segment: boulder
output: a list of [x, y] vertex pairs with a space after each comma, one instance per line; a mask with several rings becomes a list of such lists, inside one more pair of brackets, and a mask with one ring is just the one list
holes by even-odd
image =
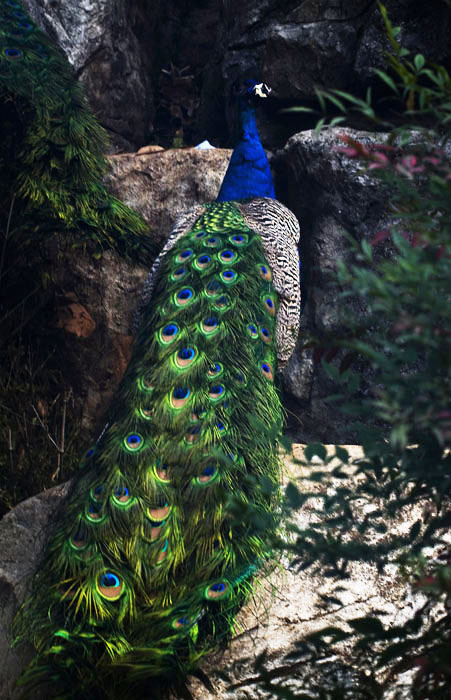
[[[154, 112], [153, 88], [151, 80], [151, 51], [143, 50], [142, 41], [145, 33], [147, 43], [158, 15], [142, 8], [138, 2], [127, 2], [123, 0], [113, 3], [103, 0], [77, 0], [69, 3], [62, 0], [24, 0], [24, 5], [33, 18], [63, 50], [74, 69], [75, 74], [84, 85], [90, 106], [101, 123], [109, 132], [113, 150], [131, 150], [144, 143], [153, 128], [151, 124]], [[143, 26], [147, 26], [146, 33]]]
[[232, 152], [227, 149], [208, 149], [182, 148], [159, 151], [146, 154], [122, 154], [110, 157], [111, 169], [105, 180], [109, 192], [140, 213], [148, 222], [152, 237], [162, 245], [166, 239], [177, 216], [196, 204], [202, 203], [216, 199]]
[[[55, 316], [51, 323], [59, 329], [58, 343], [64, 348], [65, 365], [63, 369], [66, 384], [71, 386], [77, 414], [81, 416], [84, 439], [80, 442], [80, 448], [91, 441], [104, 425], [104, 416], [130, 358], [132, 342], [131, 327], [134, 313], [148, 269], [137, 260], [132, 264], [107, 251], [98, 261], [88, 253], [69, 250], [48, 251], [57, 261], [53, 268], [53, 282], [57, 291]], [[126, 154], [110, 157], [111, 169], [105, 181], [110, 192], [135, 209], [147, 220], [151, 236], [162, 247], [171, 230], [177, 215], [196, 204], [215, 199], [230, 157], [230, 150], [171, 149], [142, 155]]]
[[31, 648], [11, 649], [11, 623], [17, 610], [30, 586], [33, 574], [38, 568], [42, 560], [47, 542], [59, 510], [69, 489], [69, 482], [48, 490], [21, 503], [4, 516], [0, 522], [0, 544], [2, 555], [0, 564], [0, 700], [9, 700], [17, 695], [14, 691], [15, 683], [22, 669], [29, 660]]
[[[371, 240], [377, 231], [387, 227], [386, 194], [379, 180], [364, 173], [360, 164], [339, 151], [345, 144], [341, 137], [345, 135], [372, 147], [386, 141], [388, 134], [357, 131], [346, 128], [333, 128], [320, 131], [305, 131], [291, 137], [283, 150], [278, 153], [273, 162], [277, 176], [286, 190], [285, 204], [291, 208], [298, 218], [301, 226], [300, 255], [302, 263], [302, 285], [303, 299], [299, 347], [283, 372], [289, 428], [298, 439], [304, 441], [349, 441], [356, 438], [349, 431], [346, 418], [337, 411], [334, 404], [328, 405], [325, 398], [336, 390], [319, 363], [314, 361], [311, 349], [300, 351], [302, 340], [313, 334], [319, 336], [340, 331], [340, 308], [337, 296], [338, 290], [335, 280], [336, 260], [350, 260], [348, 233], [358, 240]], [[365, 312], [357, 299], [348, 301], [348, 309], [358, 316]]]

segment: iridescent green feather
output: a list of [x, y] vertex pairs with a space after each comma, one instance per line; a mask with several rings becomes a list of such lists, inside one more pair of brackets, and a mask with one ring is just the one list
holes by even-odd
[[2, 148], [0, 154], [0, 209], [6, 218], [14, 197], [14, 212], [10, 232], [37, 240], [60, 231], [71, 232], [71, 241], [78, 245], [90, 243], [96, 251], [112, 248], [124, 255], [134, 258], [138, 250], [146, 255], [154, 253], [154, 246], [145, 235], [146, 223], [133, 211], [107, 193], [101, 181], [107, 167], [104, 155], [108, 141], [106, 133], [88, 109], [81, 89], [65, 56], [36, 25], [16, 0], [0, 0], [0, 125], [2, 132]]
[[[87, 697], [114, 697], [134, 691], [150, 677], [171, 680], [184, 678], [202, 656], [233, 633], [235, 616], [252, 590], [252, 574], [265, 563], [269, 553], [266, 542], [252, 524], [236, 522], [226, 512], [230, 496], [252, 503], [268, 524], [268, 532], [276, 528], [279, 470], [276, 441], [282, 426], [281, 406], [273, 380], [276, 371], [275, 336], [276, 298], [259, 236], [246, 226], [237, 207], [231, 203], [206, 204], [206, 212], [164, 258], [156, 290], [134, 345], [133, 357], [111, 406], [110, 424], [99, 445], [89, 453], [34, 588], [41, 594], [28, 600], [16, 624], [17, 635], [27, 638], [29, 621], [33, 621], [34, 643], [40, 653], [24, 677], [32, 685], [50, 674], [60, 679], [61, 698], [72, 697], [64, 679], [71, 672]], [[262, 489], [258, 478], [263, 477], [274, 487]]]

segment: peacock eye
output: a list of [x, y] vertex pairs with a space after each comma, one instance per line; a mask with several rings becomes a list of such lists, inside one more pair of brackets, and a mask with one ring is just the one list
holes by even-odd
[[249, 237], [245, 234], [241, 234], [237, 233], [229, 237], [229, 241], [235, 246], [244, 246], [248, 243]]
[[230, 303], [230, 299], [228, 296], [224, 295], [218, 299], [216, 303], [216, 307], [222, 308], [226, 308]]
[[273, 316], [275, 315], [275, 304], [272, 298], [270, 297], [265, 297], [264, 300], [264, 305], [269, 314]]
[[221, 273], [221, 277], [223, 281], [227, 284], [237, 281], [238, 277], [238, 275], [235, 271], [231, 270], [226, 270]]
[[209, 316], [203, 320], [201, 326], [201, 330], [204, 335], [209, 336], [213, 335], [219, 328], [217, 316]]
[[264, 264], [259, 264], [258, 267], [259, 273], [262, 278], [267, 281], [271, 281], [272, 277], [271, 271], [268, 266]]
[[4, 49], [4, 54], [8, 59], [13, 60], [21, 59], [23, 56], [22, 52], [18, 49], [14, 48], [8, 48]]
[[172, 408], [179, 409], [186, 405], [189, 399], [191, 392], [189, 388], [185, 387], [177, 387], [172, 391], [171, 402]]
[[160, 339], [163, 344], [167, 344], [172, 342], [179, 333], [179, 327], [175, 324], [169, 324], [160, 330]]
[[188, 397], [190, 393], [190, 389], [183, 387], [179, 387], [181, 388], [176, 388], [173, 392], [173, 394], [174, 398], [179, 399], [183, 399]]
[[105, 488], [104, 484], [99, 484], [93, 489], [92, 494], [93, 498], [97, 500], [101, 500], [104, 498], [105, 492]]
[[203, 486], [211, 483], [217, 480], [219, 476], [219, 472], [216, 466], [210, 464], [205, 466], [200, 475], [193, 480], [195, 485], [199, 486]]
[[192, 365], [195, 360], [197, 356], [197, 352], [195, 348], [191, 347], [183, 347], [176, 353], [173, 359], [176, 367], [180, 369], [185, 369]]
[[187, 287], [182, 289], [177, 293], [175, 301], [178, 306], [187, 305], [194, 297], [194, 292], [191, 288]]
[[262, 362], [260, 366], [262, 372], [265, 377], [269, 380], [273, 380], [273, 372], [271, 364], [268, 362]]
[[218, 384], [211, 387], [209, 392], [209, 396], [211, 400], [216, 400], [224, 396], [225, 390], [224, 386], [222, 384]]
[[229, 583], [225, 581], [221, 581], [213, 584], [205, 590], [205, 598], [208, 600], [218, 600], [223, 598], [227, 596], [230, 592], [230, 587]]
[[172, 628], [180, 631], [184, 631], [188, 629], [196, 622], [197, 616], [182, 615], [172, 620]]
[[105, 599], [112, 601], [119, 599], [125, 589], [122, 579], [116, 574], [110, 571], [107, 571], [99, 576], [97, 587], [98, 593]]
[[119, 505], [123, 507], [127, 504], [128, 505], [132, 504], [132, 499], [128, 487], [125, 485], [121, 485], [116, 487], [114, 492], [113, 501], [114, 505]]
[[263, 327], [262, 327], [260, 333], [261, 331], [261, 335], [262, 339], [265, 343], [269, 343], [271, 339], [271, 335], [269, 330], [267, 328]]
[[178, 352], [178, 357], [183, 360], [187, 360], [191, 359], [195, 356], [195, 352], [193, 348], [184, 348]]
[[127, 450], [132, 451], [139, 451], [143, 447], [144, 443], [143, 437], [137, 433], [131, 433], [124, 438], [124, 443]]
[[210, 367], [208, 371], [208, 376], [211, 377], [215, 377], [222, 373], [223, 369], [223, 367], [220, 363], [216, 363]]
[[236, 257], [236, 255], [233, 251], [229, 250], [225, 250], [220, 253], [219, 257], [221, 262], [225, 263], [229, 263], [233, 261]]
[[217, 280], [211, 280], [213, 281], [209, 282], [206, 288], [206, 292], [208, 296], [216, 296], [220, 294], [222, 290], [221, 283]]
[[95, 455], [96, 451], [96, 446], [92, 446], [94, 447], [89, 448], [85, 454], [84, 456], [84, 460], [86, 461], [90, 459]]
[[197, 424], [196, 424], [189, 427], [185, 436], [186, 441], [190, 444], [196, 442], [200, 435], [201, 430], [201, 426]]

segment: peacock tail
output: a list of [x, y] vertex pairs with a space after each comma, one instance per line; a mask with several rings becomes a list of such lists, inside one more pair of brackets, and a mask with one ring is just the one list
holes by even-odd
[[[274, 382], [278, 367], [285, 365], [295, 345], [299, 320], [298, 224], [293, 214], [275, 200], [269, 166], [258, 136], [251, 103], [255, 83], [246, 89], [241, 111], [242, 135], [217, 202], [195, 207], [178, 221], [150, 273], [137, 314], [137, 332], [130, 364], [110, 407], [106, 429], [83, 458], [30, 594], [16, 617], [14, 631], [17, 643], [29, 640], [37, 652], [22, 677], [23, 697], [34, 698], [36, 689], [46, 687], [46, 696], [66, 700], [124, 699], [136, 695], [155, 698], [169, 686], [183, 693], [185, 675], [196, 670], [200, 658], [228, 639], [235, 629], [237, 614], [254, 588], [255, 575], [271, 559], [270, 538], [277, 528], [279, 465], [277, 441], [282, 429], [282, 408]], [[143, 223], [135, 214], [107, 194], [100, 180], [104, 170], [104, 133], [90, 113], [64, 57], [14, 0], [0, 0], [0, 99], [6, 107], [1, 119], [6, 138], [0, 159], [2, 204], [18, 201], [13, 233], [31, 225], [36, 238], [61, 230], [128, 255], [139, 246], [147, 247]]]
[[101, 180], [107, 166], [104, 155], [108, 142], [106, 133], [90, 112], [81, 89], [65, 56], [33, 21], [17, 0], [0, 0], [0, 124], [2, 135], [2, 146], [0, 154], [0, 210], [5, 218], [3, 230], [7, 228], [7, 217], [13, 201], [13, 215], [9, 222], [12, 226], [11, 235], [25, 235], [33, 245], [58, 231], [72, 233], [71, 241], [79, 245], [88, 245], [95, 254], [110, 248], [132, 259], [138, 250], [145, 254], [154, 252], [151, 239], [142, 235], [147, 229], [145, 222], [132, 210], [106, 192]]
[[[40, 671], [48, 673], [50, 658], [55, 668], [73, 658], [74, 645], [88, 657], [93, 670], [89, 675], [85, 664], [75, 667], [77, 692], [92, 693], [94, 678], [101, 677], [101, 687], [131, 687], [136, 678], [186, 674], [213, 645], [233, 632], [235, 617], [252, 589], [252, 576], [269, 555], [267, 540], [276, 527], [279, 473], [277, 439], [282, 427], [282, 412], [274, 381], [277, 364], [275, 341], [277, 297], [259, 236], [248, 227], [235, 203], [210, 203], [191, 229], [179, 239], [164, 260], [152, 301], [146, 308], [131, 361], [114, 400], [107, 429], [100, 442], [88, 452], [35, 587], [41, 594], [29, 600], [21, 615], [28, 636], [27, 621], [33, 619], [33, 641], [40, 653], [25, 679], [41, 681]], [[265, 539], [256, 523], [234, 522], [226, 513], [231, 496], [252, 507], [255, 514], [265, 521]], [[71, 697], [71, 686], [64, 688], [57, 697]]]

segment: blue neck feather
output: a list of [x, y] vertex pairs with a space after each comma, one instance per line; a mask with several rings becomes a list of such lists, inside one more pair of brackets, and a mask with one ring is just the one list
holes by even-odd
[[257, 197], [275, 198], [275, 194], [272, 177], [266, 155], [260, 140], [255, 118], [255, 110], [249, 100], [241, 99], [240, 104], [240, 120], [241, 132], [240, 139], [232, 154], [229, 164], [216, 201], [221, 202]]

